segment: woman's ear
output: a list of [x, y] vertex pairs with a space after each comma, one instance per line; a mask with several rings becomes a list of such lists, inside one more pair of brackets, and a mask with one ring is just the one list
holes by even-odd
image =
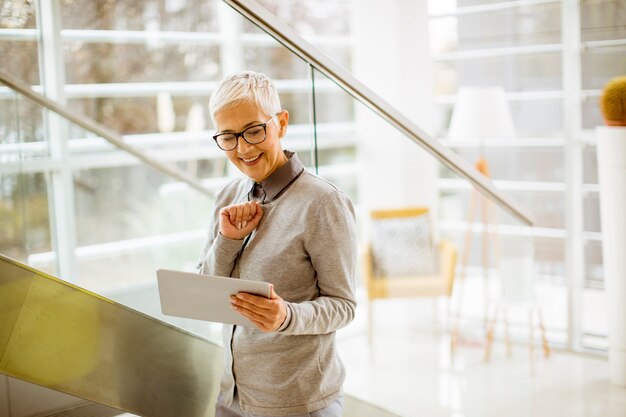
[[280, 114], [279, 112], [278, 118], [279, 132], [279, 138], [281, 138], [285, 136], [287, 131], [287, 128], [289, 120], [289, 112], [286, 110], [282, 110]]

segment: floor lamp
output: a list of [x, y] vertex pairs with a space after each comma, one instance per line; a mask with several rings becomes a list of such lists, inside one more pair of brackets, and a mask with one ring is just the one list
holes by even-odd
[[[465, 144], [478, 145], [480, 149], [480, 155], [475, 165], [477, 170], [489, 178], [489, 164], [484, 155], [483, 145], [485, 140], [510, 138], [514, 136], [514, 128], [511, 113], [502, 87], [460, 87], [451, 120], [448, 137], [452, 146]], [[482, 242], [482, 253], [484, 304], [484, 323], [487, 328], [489, 309], [489, 282], [488, 278], [490, 245], [496, 252], [495, 256], [497, 260], [497, 235], [492, 232], [492, 207], [489, 201], [473, 189], [467, 217], [468, 226], [460, 259], [459, 281], [456, 314], [457, 329], [455, 333], [458, 338], [458, 324], [460, 320], [460, 312], [463, 295], [464, 280], [471, 250], [472, 226], [478, 214], [483, 227]], [[481, 208], [480, 214], [476, 213], [479, 204]]]

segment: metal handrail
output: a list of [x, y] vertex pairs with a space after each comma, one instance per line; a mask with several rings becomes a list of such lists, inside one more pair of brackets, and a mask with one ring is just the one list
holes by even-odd
[[360, 102], [364, 104], [408, 137], [430, 153], [442, 163], [460, 176], [468, 180], [489, 199], [494, 201], [516, 218], [529, 225], [533, 225], [532, 217], [496, 189], [492, 182], [477, 171], [471, 165], [435, 140], [399, 111], [364, 85], [357, 79], [327, 56], [304, 39], [288, 26], [254, 0], [222, 0], [227, 4], [259, 27], [283, 45], [330, 79]]
[[162, 163], [139, 150], [125, 143], [123, 137], [118, 133], [112, 130], [100, 123], [86, 116], [70, 110], [66, 107], [36, 92], [27, 84], [0, 70], [0, 81], [13, 90], [30, 100], [42, 106], [84, 129], [101, 137], [118, 148], [131, 154], [149, 166], [166, 175], [185, 183], [192, 188], [210, 197], [213, 197], [213, 193], [199, 182], [176, 169]]

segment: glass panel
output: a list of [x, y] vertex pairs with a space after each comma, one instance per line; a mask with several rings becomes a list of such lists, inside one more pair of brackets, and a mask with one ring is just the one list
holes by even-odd
[[[524, 6], [480, 13], [475, 13], [450, 17], [431, 19], [429, 26], [429, 31], [432, 37], [446, 39], [447, 42], [433, 44], [433, 53], [438, 54], [462, 50], [531, 45], [536, 44], [550, 44], [559, 43], [561, 38], [560, 25], [560, 3], [551, 4]], [[431, 12], [436, 12], [437, 5], [434, 11], [431, 6]]]
[[[36, 1], [5, 1], [0, 6], [0, 57], [11, 57], [2, 61], [2, 70], [31, 85], [38, 85], [40, 82], [37, 38], [38, 34], [36, 28]], [[0, 89], [0, 102], [9, 91]], [[3, 33], [2, 29], [11, 29], [8, 33]]]
[[[45, 173], [30, 173], [19, 172], [11, 174], [0, 172], [0, 253], [22, 262], [32, 264], [32, 259], [42, 252], [48, 252], [52, 250], [50, 213], [49, 212], [49, 175]], [[49, 262], [37, 266], [38, 268], [54, 274], [54, 265]]]
[[[354, 5], [351, 1], [342, 0], [294, 1], [288, 2], [273, 0], [262, 0], [258, 2], [304, 38], [322, 51], [338, 64], [350, 71], [352, 63], [352, 56], [350, 35], [352, 35], [351, 16]], [[257, 44], [256, 40], [249, 45], [242, 38], [245, 48], [246, 58], [268, 53], [264, 50], [265, 43]], [[267, 36], [251, 22], [245, 21], [242, 25], [242, 31], [247, 34]], [[279, 71], [280, 65], [273, 67], [274, 71]], [[289, 61], [290, 57], [281, 59]], [[285, 68], [289, 68], [288, 62]]]
[[[509, 103], [517, 136], [520, 137], [540, 137], [545, 136], [549, 137], [560, 136], [562, 132], [563, 121], [562, 102], [559, 100], [531, 100], [509, 101]], [[440, 123], [439, 128], [439, 132], [444, 132], [448, 129], [453, 110], [453, 104], [446, 104], [437, 105], [437, 119]]]
[[493, 4], [500, 3], [508, 0], [457, 0], [457, 7], [476, 6], [474, 5]]
[[599, 196], [599, 192], [593, 192], [587, 194], [583, 201], [583, 206], [584, 214], [583, 218], [584, 224], [584, 231], [591, 232], [601, 232], [600, 211]]
[[[166, 133], [191, 131], [195, 134], [205, 128], [210, 128], [212, 124], [208, 111], [208, 104], [210, 92], [200, 96], [174, 96], [166, 93], [161, 95], [155, 92], [149, 96], [137, 92], [135, 97], [110, 97], [75, 99], [69, 101], [69, 106], [72, 111], [78, 111], [123, 135], [146, 133]], [[81, 138], [82, 132], [72, 131], [70, 138]], [[198, 110], [198, 115], [191, 115]], [[193, 116], [193, 121], [189, 120]]]
[[[2, 70], [30, 85], [36, 85], [40, 84], [38, 52], [37, 43], [32, 41], [10, 41], [4, 40], [0, 35], [0, 56], [5, 57], [11, 57], [11, 59], [2, 59]], [[4, 99], [9, 92], [3, 89], [0, 92], [0, 100]]]
[[581, 33], [582, 41], [607, 40], [622, 39], [626, 38], [626, 27], [624, 23], [626, 20], [626, 9], [622, 0], [586, 0], [580, 3], [581, 11]]
[[608, 313], [607, 309], [608, 305], [606, 292], [602, 289], [590, 288], [583, 289], [582, 306], [583, 311], [582, 320], [582, 332], [583, 330], [581, 345], [586, 348], [606, 351], [608, 348]]
[[218, 27], [218, 17], [215, 9], [217, 1], [197, 0], [176, 1], [166, 0], [146, 0], [138, 2], [96, 2], [88, 0], [64, 0], [61, 4], [61, 18], [64, 28], [71, 29], [120, 30], [141, 31], [182, 31], [215, 32]]
[[[582, 88], [586, 90], [603, 89], [606, 83], [612, 78], [623, 75], [626, 68], [626, 46], [609, 47], [586, 49], [581, 54], [581, 64]], [[593, 102], [597, 105], [597, 98], [592, 98], [588, 100]]]
[[[608, 325], [607, 320], [608, 314], [607, 307], [608, 305], [604, 282], [604, 272], [602, 248], [602, 240], [586, 240], [584, 250], [585, 262], [584, 281], [584, 285], [582, 289], [582, 303], [581, 307], [582, 311], [582, 338], [581, 343], [585, 348], [602, 350], [606, 351], [608, 347], [608, 342], [607, 338], [608, 330]], [[587, 217], [587, 211], [584, 216]], [[599, 221], [599, 213], [597, 218]]]
[[[555, 251], [546, 250], [545, 239], [531, 237], [532, 231], [497, 206], [486, 203], [485, 214], [476, 207], [475, 216], [470, 217], [471, 189], [468, 182], [444, 167], [425, 151], [339, 88], [335, 88], [328, 101], [320, 103], [316, 91], [316, 113], [319, 131], [325, 124], [331, 129], [337, 123], [353, 123], [353, 127], [342, 135], [317, 134], [318, 145], [336, 143], [336, 149], [327, 148], [327, 157], [337, 154], [337, 159], [351, 160], [344, 140], [354, 136], [355, 166], [333, 177], [325, 175], [320, 162], [320, 174], [348, 193], [352, 186], [345, 179], [355, 178], [356, 195], [352, 197], [356, 207], [359, 241], [368, 243], [374, 252], [375, 239], [381, 239], [370, 216], [373, 210], [388, 210], [419, 206], [429, 208], [430, 230], [424, 234], [435, 243], [433, 247], [443, 265], [449, 264], [446, 253], [437, 249], [440, 242], [447, 242], [458, 251], [457, 262], [450, 263], [452, 269], [457, 269], [451, 307], [456, 310], [460, 306], [462, 336], [485, 340], [485, 320], [492, 320], [496, 304], [512, 294], [528, 294], [519, 314], [511, 314], [508, 320], [520, 329], [516, 336], [526, 338], [528, 333], [528, 307], [534, 300], [540, 302], [547, 317], [549, 308], [558, 312], [550, 311], [548, 339], [563, 343], [566, 334], [567, 292], [563, 284], [563, 240], [548, 241], [546, 246], [555, 245]], [[400, 330], [406, 323], [391, 312], [402, 300], [394, 299], [394, 294], [407, 297], [420, 295], [418, 282], [402, 289], [391, 286], [402, 285], [403, 280], [394, 281], [393, 277], [376, 278], [367, 273], [366, 258], [361, 256], [360, 285], [365, 286], [371, 300], [378, 298], [375, 288], [385, 285], [386, 303], [375, 303], [373, 327], [375, 332]], [[509, 164], [519, 156], [510, 151], [494, 149], [489, 156], [497, 166], [504, 157]], [[448, 189], [438, 195], [438, 176], [446, 177], [459, 184], [461, 189]], [[539, 152], [518, 162], [519, 171], [529, 171], [523, 166], [534, 167]], [[503, 168], [501, 173], [519, 179], [519, 175]], [[315, 73], [315, 86], [326, 79]], [[460, 264], [466, 250], [468, 261], [466, 267]], [[430, 256], [430, 251], [419, 251], [425, 260]], [[483, 237], [486, 237], [486, 251], [483, 255]], [[431, 279], [442, 279], [436, 271]], [[561, 152], [558, 148], [554, 153], [561, 159]], [[486, 228], [486, 222], [495, 224]], [[519, 287], [528, 292], [518, 292]], [[464, 243], [467, 236], [470, 244]], [[521, 252], [520, 247], [529, 249]]]
[[589, 97], [583, 101], [582, 106], [582, 127], [585, 129], [594, 129], [598, 126], [604, 125], [603, 119], [599, 105], [599, 97]]
[[514, 123], [519, 134], [559, 134], [563, 128], [563, 112], [561, 100], [535, 100], [533, 101], [518, 101], [510, 102], [511, 110], [513, 115]]
[[[143, 149], [166, 148], [182, 150], [182, 143], [190, 154], [191, 148], [214, 145], [210, 131], [212, 124], [208, 110], [208, 102], [212, 86], [222, 77], [216, 1], [199, 1], [183, 2], [164, 0], [148, 0], [143, 2], [102, 4], [86, 1], [64, 2], [60, 8], [63, 29], [93, 29], [94, 31], [79, 32], [65, 38], [63, 43], [67, 84], [76, 84], [68, 90], [70, 108], [86, 115], [124, 135], [145, 135], [128, 138], [128, 142]], [[114, 150], [111, 145], [73, 128], [69, 137], [81, 141], [71, 141], [70, 148], [73, 153], [101, 152]], [[160, 32], [154, 36], [142, 36], [155, 32]], [[156, 84], [137, 85], [143, 82]], [[139, 31], [130, 34], [123, 31]]]
[[[511, 191], [500, 188], [503, 194], [517, 202], [528, 210], [533, 214], [536, 227], [544, 228], [561, 229], [565, 229], [565, 219], [563, 215], [565, 208], [564, 196], [562, 192], [524, 191]], [[457, 221], [463, 221], [470, 208], [472, 190], [468, 189], [462, 190], [456, 188], [450, 189], [444, 186], [440, 186], [442, 193], [445, 197], [440, 201], [441, 211], [445, 213], [447, 219]], [[518, 224], [518, 222], [508, 216], [504, 216], [501, 218], [496, 219], [499, 223], [508, 224]]]
[[[252, 39], [248, 37], [242, 37], [242, 41], [244, 60], [250, 65], [255, 66], [259, 65], [259, 71], [266, 73], [268, 76], [278, 78], [295, 78], [304, 76], [307, 74], [298, 74], [297, 71], [302, 69], [298, 62], [297, 56], [286, 49], [282, 47], [276, 48], [274, 41], [267, 42], [271, 37], [255, 27], [249, 29], [250, 33], [257, 36]], [[315, 38], [309, 39], [313, 45], [324, 51], [324, 53], [338, 64], [346, 69], [350, 69], [352, 64], [352, 53], [350, 49], [350, 45], [346, 40], [345, 45], [339, 40], [337, 45], [316, 42]], [[281, 65], [275, 65], [279, 61]]]
[[[620, 47], [606, 47], [595, 49], [588, 49], [583, 51], [581, 55], [582, 75], [582, 88], [588, 90], [602, 90], [607, 82], [614, 77], [623, 75], [626, 64], [626, 47], [622, 46]], [[599, 97], [595, 94], [585, 98], [582, 104], [583, 128], [588, 129], [593, 129], [597, 126], [604, 125], [604, 123], [599, 105]]]
[[[0, 253], [22, 262], [32, 264], [39, 254], [52, 251], [49, 193], [51, 186], [49, 173], [39, 169], [24, 169], [23, 163], [41, 156], [46, 153], [46, 144], [42, 139], [42, 112], [35, 105], [13, 94], [9, 99], [0, 100], [0, 106], [5, 111], [0, 111], [0, 184]], [[54, 273], [56, 268], [53, 262], [44, 262], [39, 265], [44, 271]]]
[[596, 146], [586, 146], [583, 151], [583, 184], [598, 184], [598, 174], [597, 163]]
[[[17, 96], [12, 92], [5, 98], [0, 100], [0, 162], [5, 163], [19, 161], [19, 153], [22, 136], [19, 126], [18, 118], [19, 106]], [[4, 85], [0, 83], [0, 86]]]
[[[456, 152], [470, 162], [475, 162], [482, 158], [488, 161], [488, 167], [491, 178], [498, 180], [521, 182], [564, 182], [564, 170], [563, 151], [561, 147], [539, 148], [488, 148], [463, 148], [459, 147]], [[526, 187], [533, 189], [533, 185], [529, 183]]]
[[315, 111], [316, 123], [316, 144], [318, 168], [319, 175], [337, 186], [349, 196], [354, 204], [359, 204], [357, 156], [357, 132], [355, 107], [357, 102], [343, 90], [319, 71], [315, 70], [314, 75]]
[[36, 105], [21, 97], [13, 93], [5, 99], [0, 98], [0, 134], [0, 162], [8, 162], [30, 161], [45, 158], [50, 154], [44, 128], [44, 112]]
[[562, 88], [560, 76], [561, 59], [559, 54], [551, 53], [463, 60], [455, 61], [440, 61], [435, 63], [434, 90], [436, 94], [456, 94], [459, 87], [464, 85], [475, 86], [487, 86], [500, 85], [508, 92], [523, 91], [531, 91], [558, 90]]
[[585, 254], [585, 281], [586, 287], [600, 288], [604, 288], [604, 271], [602, 253], [602, 240], [590, 240], [592, 239], [586, 241], [584, 250]]
[[[272, 42], [270, 45], [265, 45], [243, 46], [243, 53], [245, 66], [251, 68], [256, 68], [257, 71], [265, 74], [269, 77], [276, 80], [307, 79], [309, 75], [308, 67], [302, 65], [302, 61], [294, 54], [285, 48]], [[259, 31], [260, 36], [268, 40], [272, 38]]]
[[[77, 285], [99, 293], [112, 294], [114, 298], [124, 289], [152, 283], [155, 278], [155, 272], [157, 268], [194, 271], [197, 254], [198, 248], [204, 244], [206, 234], [200, 226], [194, 231], [186, 233], [172, 233], [154, 237], [143, 245], [139, 242], [117, 242], [118, 249], [113, 242], [108, 247], [102, 246], [102, 253], [95, 253], [97, 247], [93, 246], [93, 254], [80, 257], [79, 266], [79, 278]], [[159, 310], [160, 304], [151, 307], [150, 314], [152, 315]], [[168, 220], [174, 220], [168, 215]], [[195, 253], [196, 258], [192, 259]], [[201, 220], [207, 220], [197, 217]]]
[[[148, 166], [142, 164], [75, 170], [74, 177], [76, 187], [75, 194], [77, 229], [77, 245], [82, 246], [176, 233], [184, 231], [201, 229], [206, 223], [206, 213], [210, 212], [211, 201], [194, 190], [176, 185], [176, 181]], [[195, 162], [184, 162], [185, 171], [193, 177], [197, 176]]]
[[[310, 2], [306, 1], [298, 1], [286, 2], [278, 0], [260, 0], [259, 3], [273, 14], [290, 26], [302, 36], [333, 36], [346, 37], [351, 34], [350, 15], [352, 4], [350, 1], [323, 0]], [[245, 32], [254, 32], [258, 30], [253, 23], [246, 21], [243, 27]]]
[[565, 241], [560, 238], [535, 238], [535, 250], [537, 271], [542, 281], [546, 283], [565, 286], [566, 285], [565, 248]]
[[90, 84], [113, 83], [146, 82], [205, 81], [215, 81], [220, 78], [221, 70], [219, 45], [193, 44], [181, 42], [174, 44], [165, 44], [161, 42], [151, 41], [141, 44], [119, 44], [111, 42], [120, 42], [111, 37], [110, 43], [98, 43], [75, 41], [63, 41], [63, 52], [65, 59], [66, 80], [67, 84]]

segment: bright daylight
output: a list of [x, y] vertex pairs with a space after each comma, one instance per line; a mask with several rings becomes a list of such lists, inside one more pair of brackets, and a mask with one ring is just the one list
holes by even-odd
[[626, 0], [0, 0], [0, 417], [626, 417]]

